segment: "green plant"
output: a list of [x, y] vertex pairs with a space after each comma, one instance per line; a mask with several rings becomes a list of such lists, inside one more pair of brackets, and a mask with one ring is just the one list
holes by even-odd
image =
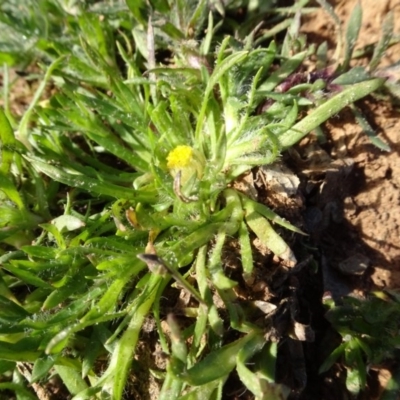
[[[3, 61], [16, 64], [38, 58], [47, 65], [44, 78], [22, 120], [11, 127], [8, 107], [0, 115], [2, 149], [1, 262], [0, 358], [5, 362], [3, 372], [11, 371], [22, 362], [34, 363], [30, 382], [37, 382], [54, 369], [75, 399], [88, 398], [101, 392], [106, 398], [121, 399], [142, 328], [149, 313], [153, 314], [162, 350], [170, 357], [166, 370], [158, 373], [163, 382], [159, 398], [209, 398], [220, 395], [225, 381], [234, 367], [247, 388], [261, 399], [267, 393], [278, 398], [286, 393], [284, 388], [275, 384], [273, 363], [277, 346], [264, 339], [265, 329], [247, 318], [234, 290], [238, 282], [225, 274], [221, 253], [228, 239], [239, 241], [243, 281], [250, 281], [254, 268], [251, 234], [255, 234], [266, 247], [285, 261], [295, 263], [294, 253], [274, 228], [279, 225], [301, 234], [300, 230], [233, 186], [236, 179], [251, 168], [274, 162], [281, 153], [346, 106], [382, 87], [384, 79], [367, 76], [342, 90], [330, 85], [323, 72], [308, 83], [294, 79], [294, 73], [313, 52], [297, 32], [297, 18], [292, 17], [281, 26], [291, 27], [282, 47], [272, 40], [266, 48], [258, 47], [253, 32], [242, 29], [238, 37], [219, 35], [221, 15], [209, 11], [205, 1], [154, 1], [149, 3], [132, 1], [84, 3], [43, 1], [18, 8], [18, 1], [7, 3], [1, 21], [13, 35], [31, 33], [44, 20], [45, 31], [38, 31], [29, 49], [6, 50], [1, 53]], [[169, 335], [162, 328], [161, 302], [172, 277], [192, 298], [191, 306], [180, 311], [191, 317], [190, 326], [182, 331], [173, 317], [168, 317]], [[270, 363], [259, 363], [251, 370], [245, 364], [261, 351]], [[39, 101], [49, 82], [56, 87], [55, 94], [43, 101]], [[225, 321], [211, 298], [215, 292], [222, 299]], [[110, 358], [105, 372], [96, 371], [96, 360]], [[285, 12], [305, 11], [306, 0]], [[226, 337], [227, 324], [236, 332], [234, 339]], [[157, 61], [156, 52], [165, 51], [167, 55]], [[224, 14], [221, 2], [215, 2], [215, 8]], [[46, 19], [44, 11], [52, 9], [51, 17]], [[12, 389], [25, 393], [22, 384]], [[0, 389], [10, 387], [0, 382]]]
[[343, 358], [347, 371], [346, 386], [351, 393], [358, 394], [360, 390], [365, 389], [369, 366], [377, 365], [385, 361], [392, 359], [398, 360], [399, 355], [397, 349], [400, 343], [399, 332], [399, 326], [400, 309], [398, 292], [373, 292], [368, 299], [358, 299], [354, 297], [347, 297], [343, 299], [343, 304], [335, 306], [330, 300], [325, 303], [329, 307], [326, 317], [335, 329], [342, 337], [342, 343], [331, 354], [320, 367], [320, 373], [326, 372], [339, 358]]

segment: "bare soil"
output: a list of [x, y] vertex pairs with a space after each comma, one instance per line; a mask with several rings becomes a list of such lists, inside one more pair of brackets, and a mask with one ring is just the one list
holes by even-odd
[[[391, 146], [391, 153], [383, 152], [373, 146], [349, 114], [343, 113], [330, 121], [326, 130], [337, 154], [342, 157], [350, 157], [355, 161], [356, 178], [350, 198], [346, 201], [345, 216], [348, 226], [357, 236], [357, 240], [370, 260], [372, 286], [380, 288], [400, 288], [400, 161], [399, 156], [400, 120], [399, 105], [389, 101], [370, 98], [362, 103], [362, 109], [369, 122], [383, 140]], [[362, 48], [379, 40], [384, 17], [390, 10], [394, 12], [395, 33], [400, 34], [400, 2], [393, 0], [364, 0], [360, 2], [363, 10], [363, 22], [356, 48]], [[302, 30], [307, 33], [310, 40], [317, 43], [334, 38], [336, 33], [335, 25], [325, 11], [320, 10], [305, 20]], [[335, 12], [345, 24], [358, 0], [333, 1]], [[400, 55], [400, 45], [395, 45], [388, 50], [380, 65], [384, 67], [399, 61]], [[342, 250], [338, 245], [338, 253]]]
[[[325, 124], [324, 131], [328, 142], [317, 150], [324, 154], [326, 167], [321, 179], [327, 195], [323, 205], [332, 204], [342, 211], [342, 220], [331, 218], [325, 226], [316, 231], [312, 241], [319, 249], [319, 263], [322, 270], [323, 292], [335, 298], [350, 294], [362, 296], [371, 290], [400, 288], [400, 143], [400, 103], [397, 99], [371, 96], [357, 104], [380, 138], [390, 145], [391, 151], [387, 153], [374, 147], [354, 119], [350, 110], [345, 110]], [[321, 352], [321, 346], [329, 335], [323, 332], [327, 327], [318, 318], [318, 307], [313, 310], [314, 325], [317, 344], [303, 346], [308, 381], [301, 393], [292, 393], [293, 398], [310, 399], [337, 399], [348, 398], [343, 386], [344, 370], [338, 365], [328, 375], [320, 376], [309, 366], [318, 361], [318, 355], [312, 351]], [[394, 12], [395, 34], [400, 33], [400, 2], [392, 0], [362, 0], [363, 22], [356, 49], [361, 49], [379, 40], [385, 15], [390, 11]], [[334, 50], [337, 28], [327, 13], [323, 9], [305, 18], [301, 30], [308, 35], [309, 42], [320, 44], [326, 40]], [[378, 399], [391, 374], [387, 369], [381, 367], [369, 373], [369, 389], [360, 394], [359, 399]], [[306, 181], [303, 190], [306, 222], [311, 209], [318, 204], [307, 189], [307, 185], [316, 180], [314, 176], [306, 175], [290, 155], [287, 162], [294, 167], [294, 171]], [[337, 0], [330, 1], [345, 27], [357, 0]], [[396, 44], [387, 51], [379, 68], [387, 67], [400, 60], [400, 45]], [[315, 148], [315, 142], [310, 136], [297, 147], [298, 154], [304, 158], [309, 152], [308, 148]], [[356, 268], [361, 264], [367, 268], [347, 275], [337, 271], [340, 264]], [[332, 171], [332, 162], [337, 165], [338, 160], [350, 160], [351, 167], [337, 168], [336, 179]], [[359, 65], [365, 65], [366, 58], [353, 62]], [[326, 163], [326, 158], [331, 159], [331, 163]], [[331, 341], [338, 340], [332, 335]], [[317, 302], [318, 293], [316, 289], [315, 294]]]
[[[359, 101], [356, 105], [380, 138], [390, 146], [391, 152], [383, 151], [374, 146], [356, 122], [350, 109], [344, 110], [322, 126], [326, 141], [322, 144], [312, 133], [284, 155], [278, 168], [289, 168], [300, 180], [299, 191], [289, 196], [280, 196], [272, 182], [258, 180], [259, 172], [254, 175], [259, 201], [274, 209], [277, 213], [308, 233], [308, 237], [294, 237], [284, 230], [280, 232], [293, 249], [299, 263], [295, 267], [282, 263], [253, 241], [256, 252], [260, 257], [254, 281], [242, 284], [239, 298], [271, 302], [277, 305], [277, 310], [272, 319], [271, 339], [279, 339], [276, 381], [291, 388], [290, 399], [313, 400], [335, 400], [352, 398], [345, 385], [346, 369], [340, 360], [326, 373], [320, 374], [318, 368], [342, 340], [326, 320], [322, 299], [327, 296], [340, 303], [343, 296], [351, 295], [362, 299], [373, 290], [400, 289], [400, 158], [400, 101], [390, 96], [373, 95]], [[394, 12], [395, 34], [400, 33], [400, 2], [362, 0], [363, 22], [356, 49], [365, 49], [379, 40], [385, 15], [390, 11]], [[308, 42], [318, 44], [328, 41], [333, 67], [338, 60], [333, 60], [337, 38], [337, 28], [328, 13], [322, 9], [303, 18], [302, 32], [307, 34]], [[367, 388], [356, 397], [360, 400], [379, 399], [391, 375], [390, 368], [379, 364], [368, 371]], [[226, 384], [225, 399], [253, 399], [233, 376]], [[330, 1], [345, 27], [357, 0]], [[384, 69], [400, 59], [400, 45], [395, 45], [387, 51], [379, 67]], [[354, 60], [353, 65], [368, 65], [368, 52], [365, 57]], [[234, 263], [226, 257], [225, 269], [235, 271]], [[245, 182], [238, 182], [238, 190]]]

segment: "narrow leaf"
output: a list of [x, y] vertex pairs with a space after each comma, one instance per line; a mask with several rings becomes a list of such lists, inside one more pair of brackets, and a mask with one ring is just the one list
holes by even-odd
[[79, 371], [73, 368], [59, 365], [55, 365], [55, 369], [58, 374], [70, 393], [74, 395], [88, 388], [87, 383], [83, 380]]
[[370, 80], [355, 84], [347, 88], [317, 108], [296, 124], [290, 129], [279, 137], [279, 139], [283, 148], [289, 148], [300, 140], [319, 125], [337, 113], [346, 106], [375, 91], [381, 87], [384, 83], [386, 79], [377, 78]]
[[255, 233], [260, 240], [262, 244], [271, 250], [275, 254], [285, 260], [296, 263], [296, 259], [292, 251], [282, 238], [273, 228], [265, 218], [256, 212], [251, 212], [246, 215], [246, 222], [254, 233]]
[[2, 107], [0, 107], [0, 139], [1, 153], [1, 157], [0, 172], [7, 174], [10, 170], [11, 165], [13, 161], [14, 154], [16, 142], [12, 128], [4, 112]]
[[250, 342], [254, 345], [257, 345], [260, 341], [264, 341], [264, 338], [258, 333], [252, 332], [242, 338], [219, 349], [214, 351], [207, 356], [200, 362], [190, 369], [188, 370], [179, 377], [189, 384], [195, 386], [206, 384], [214, 380], [227, 376], [236, 365], [238, 352], [243, 346]]
[[75, 171], [67, 171], [44, 162], [37, 158], [25, 156], [26, 159], [32, 163], [37, 170], [57, 181], [72, 187], [76, 187], [93, 193], [110, 196], [115, 198], [132, 199], [132, 200], [136, 198], [134, 189], [124, 188], [113, 184], [101, 182], [93, 178], [84, 175]]
[[348, 22], [346, 33], [346, 38], [344, 59], [342, 69], [347, 70], [350, 64], [351, 59], [352, 55], [359, 33], [361, 27], [362, 19], [362, 8], [360, 2], [358, 1], [352, 12]]
[[355, 117], [357, 122], [363, 130], [363, 131], [368, 137], [373, 144], [381, 150], [384, 151], [389, 152], [391, 151], [390, 146], [377, 136], [375, 132], [364, 116], [361, 112], [356, 106], [352, 105], [351, 108]]
[[385, 52], [389, 46], [391, 40], [393, 35], [394, 27], [394, 14], [391, 10], [385, 17], [382, 23], [382, 34], [380, 39], [377, 45], [375, 46], [373, 55], [371, 60], [369, 64], [369, 70], [374, 71], [378, 66]]

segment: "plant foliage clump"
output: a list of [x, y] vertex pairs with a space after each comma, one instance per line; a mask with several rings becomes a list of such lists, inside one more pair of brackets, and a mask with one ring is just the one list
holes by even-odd
[[[122, 399], [141, 331], [149, 314], [154, 317], [159, 343], [169, 360], [165, 370], [153, 372], [162, 382], [159, 398], [211, 398], [218, 395], [233, 368], [248, 389], [259, 398], [280, 398], [286, 390], [274, 383], [273, 365], [277, 344], [265, 340], [266, 328], [250, 321], [235, 292], [238, 282], [225, 274], [222, 253], [227, 239], [235, 238], [239, 246], [243, 282], [250, 282], [255, 269], [250, 238], [254, 235], [277, 256], [290, 263], [296, 263], [295, 254], [274, 229], [278, 224], [297, 233], [302, 232], [251, 196], [234, 188], [237, 178], [255, 167], [273, 163], [284, 151], [344, 107], [381, 87], [385, 80], [366, 75], [358, 83], [337, 85], [325, 66], [307, 82], [302, 65], [315, 52], [298, 33], [298, 19], [308, 1], [302, 1], [281, 13], [274, 6], [258, 6], [264, 16], [272, 11], [277, 28], [257, 37], [251, 28], [258, 17], [255, 11], [242, 27], [227, 17], [241, 2], [230, 2], [174, 1], [80, 2], [54, 1], [27, 2], [23, 5], [11, 0], [2, 5], [1, 27], [6, 33], [0, 58], [10, 65], [27, 65], [35, 60], [45, 72], [30, 105], [20, 121], [15, 122], [6, 99], [4, 112], [0, 112], [2, 153], [0, 174], [1, 192], [0, 350], [1, 374], [14, 374], [15, 385], [0, 382], [0, 389], [11, 389], [26, 395], [26, 386], [20, 381], [21, 365], [34, 364], [28, 382], [37, 382], [55, 371], [75, 399], [91, 398], [101, 391], [106, 398]], [[162, 323], [162, 301], [171, 279], [193, 300], [182, 311], [192, 321], [183, 331], [172, 316], [167, 317], [168, 333]], [[283, 45], [271, 40], [271, 36], [289, 27]], [[217, 295], [222, 300], [225, 318], [212, 299]], [[100, 373], [97, 363], [108, 358], [106, 369]], [[251, 370], [246, 363], [257, 355], [258, 359]], [[228, 326], [237, 333], [227, 335]]]

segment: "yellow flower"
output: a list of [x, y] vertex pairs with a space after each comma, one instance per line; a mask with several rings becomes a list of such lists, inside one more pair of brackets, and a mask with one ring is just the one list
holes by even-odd
[[181, 170], [182, 168], [186, 168], [190, 166], [192, 162], [193, 156], [193, 149], [189, 146], [183, 145], [179, 145], [168, 154], [167, 159], [167, 165], [168, 169], [172, 170], [176, 169], [177, 170]]
[[194, 174], [199, 180], [202, 175], [205, 162], [200, 152], [187, 145], [179, 145], [170, 152], [167, 157], [167, 167], [171, 175], [175, 178], [175, 177], [179, 171], [181, 174], [181, 184], [184, 185]]

